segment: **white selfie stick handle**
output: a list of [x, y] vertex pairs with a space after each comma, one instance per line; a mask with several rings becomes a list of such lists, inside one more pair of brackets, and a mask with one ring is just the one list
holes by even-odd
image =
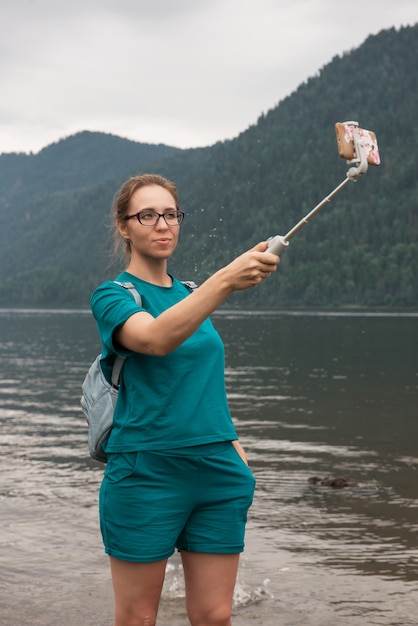
[[283, 236], [277, 235], [270, 239], [268, 247], [266, 251], [274, 254], [279, 255], [286, 249], [289, 243]]

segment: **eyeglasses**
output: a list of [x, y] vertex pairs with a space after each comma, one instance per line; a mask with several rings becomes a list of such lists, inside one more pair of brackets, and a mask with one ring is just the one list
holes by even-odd
[[126, 221], [133, 218], [137, 218], [138, 222], [143, 225], [150, 226], [155, 226], [158, 222], [161, 217], [162, 217], [167, 225], [172, 226], [177, 226], [181, 224], [183, 220], [185, 215], [183, 211], [173, 210], [166, 211], [165, 213], [161, 214], [155, 211], [148, 210], [144, 210], [134, 214], [125, 216], [123, 219]]

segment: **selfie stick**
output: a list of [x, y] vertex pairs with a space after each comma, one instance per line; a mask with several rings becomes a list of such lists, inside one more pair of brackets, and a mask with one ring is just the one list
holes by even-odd
[[346, 162], [352, 165], [348, 171], [345, 180], [343, 181], [284, 236], [277, 235], [269, 239], [269, 245], [266, 251], [279, 255], [287, 248], [291, 239], [327, 204], [350, 182], [355, 182], [367, 172], [368, 166], [367, 155], [363, 141], [358, 131], [358, 122], [352, 121], [343, 123], [353, 127], [353, 138], [355, 153], [355, 158]]

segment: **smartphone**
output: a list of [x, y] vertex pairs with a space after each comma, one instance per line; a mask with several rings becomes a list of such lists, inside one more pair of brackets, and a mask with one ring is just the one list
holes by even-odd
[[351, 160], [356, 157], [353, 136], [354, 130], [359, 134], [363, 142], [366, 151], [368, 164], [377, 166], [380, 165], [380, 156], [376, 136], [374, 132], [359, 127], [347, 122], [341, 123], [335, 123], [335, 127], [339, 156], [347, 160]]

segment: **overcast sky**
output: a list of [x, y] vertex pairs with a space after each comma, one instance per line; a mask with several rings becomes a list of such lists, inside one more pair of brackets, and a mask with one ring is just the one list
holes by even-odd
[[142, 142], [167, 144], [185, 148], [211, 145], [217, 141], [234, 138], [335, 57], [358, 46], [369, 36], [387, 28], [418, 23], [418, 0], [194, 0], [12, 0], [0, 0], [0, 152], [36, 152], [47, 145], [81, 130], [103, 131]]

